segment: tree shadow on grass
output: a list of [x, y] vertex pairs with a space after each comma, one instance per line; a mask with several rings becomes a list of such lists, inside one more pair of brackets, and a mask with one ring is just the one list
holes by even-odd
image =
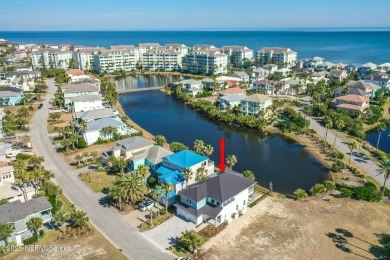
[[380, 234], [374, 234], [378, 237], [378, 241], [380, 245], [372, 245], [370, 249], [369, 250], [376, 258], [377, 259], [390, 259], [390, 234], [386, 234], [382, 233]]

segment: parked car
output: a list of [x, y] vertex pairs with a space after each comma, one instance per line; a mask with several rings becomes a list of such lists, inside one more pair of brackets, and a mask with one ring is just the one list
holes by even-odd
[[139, 209], [143, 212], [148, 210], [152, 208], [155, 204], [155, 202], [149, 199], [148, 199], [142, 203], [139, 207]]
[[14, 134], [8, 134], [3, 136], [5, 137], [3, 138], [7, 139], [11, 139], [16, 137], [16, 135]]
[[43, 103], [40, 103], [38, 107], [38, 109], [41, 109], [43, 107]]

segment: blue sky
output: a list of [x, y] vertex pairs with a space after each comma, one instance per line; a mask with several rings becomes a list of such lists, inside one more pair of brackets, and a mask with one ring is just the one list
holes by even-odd
[[390, 1], [386, 0], [258, 0], [186, 0], [182, 1], [174, 0], [153, 0], [143, 1], [121, 0], [58, 0], [1, 0], [0, 5], [0, 31], [12, 30], [149, 30], [212, 29], [262, 29], [285, 28], [315, 28], [356, 27], [390, 27], [390, 17], [388, 13], [390, 9]]

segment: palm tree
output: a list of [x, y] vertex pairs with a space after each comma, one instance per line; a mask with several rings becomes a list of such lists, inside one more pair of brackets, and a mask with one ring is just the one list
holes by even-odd
[[386, 130], [387, 127], [385, 123], [381, 122], [379, 125], [377, 130], [379, 131], [378, 139], [376, 147], [378, 151], [378, 149], [381, 136], [381, 133]]
[[158, 211], [158, 216], [160, 215], [159, 202], [159, 201], [163, 194], [163, 190], [161, 186], [160, 185], [156, 185], [154, 190], [152, 192], [152, 198], [156, 200], [157, 203], [156, 204]]
[[32, 228], [38, 237], [38, 231], [41, 226], [42, 228], [43, 222], [42, 218], [38, 217], [34, 217], [32, 218], [26, 223], [27, 227], [31, 228], [31, 230]]
[[124, 169], [127, 168], [128, 163], [124, 158], [120, 158], [120, 159], [115, 161], [115, 167], [119, 168], [120, 172], [120, 174], [122, 177], [124, 173]]
[[201, 154], [203, 150], [204, 146], [204, 142], [201, 140], [196, 140], [194, 143], [194, 149], [197, 154]]
[[8, 238], [15, 230], [15, 226], [13, 224], [9, 223], [0, 223], [0, 239], [1, 239], [6, 243], [4, 244], [8, 244]]
[[255, 180], [255, 176], [253, 172], [249, 170], [247, 170], [242, 173], [243, 177], [247, 178], [251, 180]]
[[146, 180], [146, 177], [149, 173], [149, 167], [145, 165], [139, 165], [136, 173], [144, 180]]
[[89, 219], [86, 213], [80, 210], [78, 210], [74, 209], [74, 210], [70, 212], [69, 217], [71, 221], [71, 225], [70, 226], [74, 228], [80, 228], [84, 227], [89, 220]]
[[66, 215], [62, 211], [58, 211], [53, 215], [53, 219], [56, 227], [61, 233], [63, 233], [62, 229], [59, 227], [62, 226], [64, 224], [67, 219]]
[[110, 189], [108, 196], [113, 200], [117, 203], [116, 204], [117, 208], [122, 211], [122, 201], [123, 197], [122, 190], [118, 187], [114, 186], [114, 187]]
[[232, 171], [233, 166], [237, 163], [237, 159], [235, 155], [228, 155], [226, 159], [226, 162], [229, 166]]
[[384, 182], [382, 191], [383, 197], [385, 192], [386, 187], [386, 183], [390, 175], [390, 159], [388, 158], [384, 160], [381, 160], [380, 162], [379, 169], [377, 169], [378, 175], [379, 175], [383, 174], [384, 178]]
[[325, 133], [324, 142], [325, 152], [327, 148], [327, 139], [328, 129], [333, 126], [333, 123], [331, 118], [329, 117], [325, 117], [325, 125], [326, 129]]
[[336, 133], [334, 141], [334, 149], [336, 146], [336, 141], [339, 131], [345, 127], [345, 125], [344, 120], [340, 119], [337, 119], [335, 123], [336, 131]]
[[128, 205], [130, 202], [134, 204], [138, 201], [139, 201], [144, 197], [147, 192], [147, 188], [145, 183], [144, 180], [137, 175], [135, 174], [127, 174], [117, 178], [114, 183], [114, 186], [118, 187], [120, 189], [122, 196]]
[[182, 174], [183, 176], [186, 180], [186, 186], [188, 186], [188, 183], [189, 179], [192, 179], [194, 174], [191, 168], [186, 168], [183, 172]]
[[166, 200], [165, 203], [166, 211], [168, 211], [169, 196], [170, 194], [173, 190], [173, 185], [169, 183], [165, 182], [162, 185], [162, 189], [164, 192], [166, 197], [165, 200]]
[[353, 142], [348, 143], [348, 148], [349, 146], [350, 152], [349, 162], [348, 166], [350, 166], [351, 160], [352, 155], [354, 150], [357, 148], [357, 144], [356, 143], [352, 141]]
[[282, 84], [278, 82], [274, 87], [274, 88], [277, 98], [278, 101], [278, 93], [282, 88]]
[[81, 154], [77, 154], [75, 157], [75, 159], [77, 162], [77, 166], [79, 166], [82, 159], [83, 158]]
[[205, 168], [206, 167], [201, 167], [197, 169], [196, 174], [196, 179], [198, 180], [202, 180], [207, 178], [207, 172]]
[[214, 148], [209, 144], [207, 144], [207, 145], [203, 147], [203, 154], [208, 157], [210, 157], [214, 150]]

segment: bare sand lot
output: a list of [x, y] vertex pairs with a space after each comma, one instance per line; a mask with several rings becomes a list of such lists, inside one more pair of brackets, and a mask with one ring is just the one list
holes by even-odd
[[316, 198], [305, 202], [301, 202], [288, 199], [273, 197], [268, 197], [230, 225], [219, 234], [204, 245], [201, 251], [206, 252], [203, 258], [212, 260], [223, 259], [354, 259], [373, 259], [377, 256], [378, 234], [385, 233], [390, 233], [390, 206], [386, 205], [341, 198], [333, 198], [327, 201]]

